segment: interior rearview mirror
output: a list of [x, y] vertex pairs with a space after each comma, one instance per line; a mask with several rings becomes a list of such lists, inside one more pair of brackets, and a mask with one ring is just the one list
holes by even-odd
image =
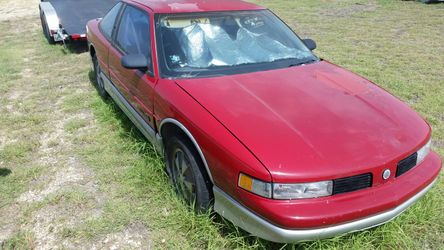
[[146, 57], [144, 55], [140, 54], [129, 54], [124, 56], [123, 56], [121, 60], [121, 64], [124, 68], [129, 69], [138, 69], [144, 71], [148, 70], [148, 61]]
[[315, 50], [317, 46], [315, 41], [311, 39], [304, 39], [302, 40], [305, 45], [306, 45], [308, 49], [313, 50]]

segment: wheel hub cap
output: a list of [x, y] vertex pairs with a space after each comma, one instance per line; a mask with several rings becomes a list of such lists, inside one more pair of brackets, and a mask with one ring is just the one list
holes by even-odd
[[183, 196], [188, 203], [192, 203], [195, 199], [196, 195], [195, 185], [193, 179], [191, 166], [189, 161], [185, 154], [181, 149], [177, 149], [174, 155], [173, 169], [172, 173], [173, 177], [178, 193]]

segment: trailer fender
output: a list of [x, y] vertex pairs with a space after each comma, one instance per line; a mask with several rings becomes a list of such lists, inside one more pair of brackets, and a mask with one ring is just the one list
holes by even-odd
[[41, 12], [44, 16], [48, 26], [48, 28], [51, 34], [49, 35], [53, 36], [53, 32], [57, 32], [59, 28], [59, 24], [60, 25], [58, 16], [54, 8], [50, 2], [41, 2], [40, 5], [40, 10]]

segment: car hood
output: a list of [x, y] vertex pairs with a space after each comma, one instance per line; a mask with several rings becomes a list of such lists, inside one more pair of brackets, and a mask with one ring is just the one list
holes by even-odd
[[187, 92], [217, 119], [254, 154], [270, 172], [274, 181], [318, 180], [325, 178], [332, 178], [356, 174], [388, 162], [414, 150], [427, 139], [430, 132], [429, 125], [405, 104], [368, 80], [326, 61], [290, 68], [210, 78], [186, 79], [176, 79], [177, 84]]

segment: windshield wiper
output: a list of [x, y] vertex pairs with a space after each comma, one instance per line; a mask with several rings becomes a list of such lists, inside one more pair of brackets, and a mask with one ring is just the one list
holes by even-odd
[[299, 63], [293, 63], [288, 66], [289, 67], [293, 67], [303, 65], [312, 63], [318, 61], [317, 59], [310, 59], [310, 60], [298, 62]]

